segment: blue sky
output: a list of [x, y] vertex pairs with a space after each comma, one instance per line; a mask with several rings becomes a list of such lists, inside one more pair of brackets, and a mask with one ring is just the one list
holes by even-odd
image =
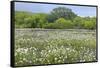
[[63, 5], [51, 4], [47, 4], [33, 3], [28, 3], [22, 2], [24, 3], [20, 2], [15, 2], [15, 10], [18, 11], [26, 11], [36, 13], [50, 13], [50, 11], [53, 11], [51, 10], [57, 7], [62, 7], [60, 6], [72, 9], [72, 11], [76, 14], [80, 16], [96, 16], [96, 7], [92, 7], [82, 6], [77, 6], [67, 5]]

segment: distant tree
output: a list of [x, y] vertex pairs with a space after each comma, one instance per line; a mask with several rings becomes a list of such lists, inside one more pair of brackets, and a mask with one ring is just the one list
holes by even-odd
[[64, 7], [58, 7], [53, 9], [48, 17], [48, 19], [51, 23], [52, 22], [60, 18], [64, 18], [68, 20], [72, 20], [77, 16], [74, 12], [73, 13], [71, 9]]

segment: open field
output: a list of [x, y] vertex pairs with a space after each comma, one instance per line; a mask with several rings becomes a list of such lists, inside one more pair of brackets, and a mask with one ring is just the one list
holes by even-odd
[[96, 58], [96, 31], [94, 30], [75, 29], [15, 29], [15, 64], [16, 66], [31, 65], [49, 64], [53, 64], [68, 63], [83, 62], [94, 61], [98, 60]]

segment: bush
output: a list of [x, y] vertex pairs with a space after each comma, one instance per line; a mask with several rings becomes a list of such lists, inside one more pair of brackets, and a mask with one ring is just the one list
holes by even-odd
[[46, 18], [47, 14], [41, 13], [35, 14], [27, 12], [20, 12], [16, 11], [15, 16], [15, 27], [18, 28], [42, 28], [42, 27], [46, 22], [47, 24], [47, 22]]
[[87, 29], [94, 29], [95, 27], [93, 26], [95, 26], [93, 22], [89, 21], [85, 21], [84, 24], [84, 28]]
[[95, 29], [96, 27], [96, 18], [94, 17], [90, 17], [92, 18], [89, 17], [87, 18], [85, 18], [83, 25], [84, 28], [87, 29]]
[[[49, 15], [51, 14], [39, 13], [33, 13], [20, 11], [16, 11], [15, 14], [15, 27], [18, 28], [40, 28], [55, 29], [96, 29], [96, 17], [82, 17], [78, 16], [74, 18], [72, 19], [74, 20], [63, 18], [65, 17], [60, 17], [54, 18], [53, 16], [55, 15], [51, 16]], [[51, 19], [51, 18], [55, 21], [50, 21]], [[48, 20], [49, 17], [50, 20]]]
[[59, 29], [64, 29], [69, 28], [73, 28], [73, 25], [70, 20], [65, 20], [64, 18], [60, 18], [58, 19], [53, 23], [49, 23], [44, 26], [44, 28]]

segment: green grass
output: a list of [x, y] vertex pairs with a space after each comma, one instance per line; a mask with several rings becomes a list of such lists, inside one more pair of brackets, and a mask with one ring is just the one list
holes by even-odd
[[75, 29], [71, 30], [58, 30], [60, 29], [51, 30], [39, 29], [41, 30], [33, 29], [16, 29], [15, 34], [15, 64], [16, 66], [31, 65], [49, 64], [55, 64], [66, 63], [81, 62], [96, 61], [96, 32], [92, 30], [81, 30], [83, 29], [79, 30], [80, 29], [73, 30]]

